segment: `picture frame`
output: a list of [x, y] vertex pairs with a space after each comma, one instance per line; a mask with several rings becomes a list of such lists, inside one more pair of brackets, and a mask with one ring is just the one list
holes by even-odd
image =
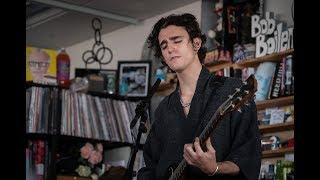
[[117, 84], [117, 94], [122, 96], [133, 97], [147, 97], [150, 86], [151, 73], [152, 63], [150, 60], [144, 60], [142, 61], [118, 61], [118, 69], [117, 74], [118, 72], [117, 79], [118, 77]]
[[[102, 86], [98, 86], [98, 88], [91, 87], [93, 88], [90, 89], [95, 89], [95, 91], [102, 92], [110, 94], [115, 94], [116, 92], [117, 71], [118, 70], [106, 69], [92, 69], [80, 68], [76, 68], [75, 71], [75, 77], [84, 77], [90, 75], [95, 75], [102, 76], [103, 79]], [[91, 82], [91, 85], [97, 85], [97, 83], [95, 83]], [[100, 82], [99, 84], [101, 84]]]

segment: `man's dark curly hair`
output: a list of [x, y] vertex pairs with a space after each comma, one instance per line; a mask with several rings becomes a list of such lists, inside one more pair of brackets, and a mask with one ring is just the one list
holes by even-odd
[[184, 27], [188, 33], [190, 37], [190, 39], [193, 43], [193, 39], [199, 37], [202, 41], [200, 49], [198, 51], [198, 56], [201, 64], [203, 61], [206, 55], [207, 50], [205, 46], [204, 45], [206, 41], [206, 35], [202, 34], [198, 23], [194, 15], [187, 13], [179, 15], [173, 14], [166, 17], [161, 18], [154, 26], [152, 31], [148, 37], [147, 43], [148, 41], [149, 48], [152, 48], [155, 52], [154, 56], [158, 58], [159, 58], [163, 59], [161, 50], [158, 39], [159, 33], [162, 29], [168, 27], [169, 25], [173, 25], [177, 26]]

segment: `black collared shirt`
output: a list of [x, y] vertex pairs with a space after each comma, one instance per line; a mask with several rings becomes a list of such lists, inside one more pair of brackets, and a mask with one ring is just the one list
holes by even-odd
[[[168, 168], [173, 165], [177, 165], [183, 158], [183, 152], [184, 144], [192, 143], [195, 137], [199, 136], [201, 130], [196, 132], [199, 126], [202, 130], [220, 105], [227, 99], [228, 95], [233, 93], [236, 87], [240, 87], [242, 82], [239, 79], [214, 76], [204, 67], [202, 67], [197, 83], [195, 92], [191, 102], [190, 110], [186, 117], [179, 99], [178, 86], [175, 91], [161, 101], [155, 112], [155, 120], [152, 125], [144, 147], [144, 159], [147, 167], [141, 169], [138, 174], [138, 179], [168, 179]], [[252, 100], [249, 105], [242, 108], [242, 113], [235, 111], [225, 117], [214, 131], [211, 137], [212, 144], [216, 151], [216, 156], [217, 162], [227, 161], [231, 161], [238, 165], [240, 169], [240, 173], [236, 176], [217, 175], [213, 176], [208, 176], [196, 167], [188, 166], [185, 171], [189, 180], [198, 178], [205, 179], [245, 179], [254, 180], [258, 179], [261, 162], [261, 141], [257, 121], [257, 113], [254, 101]]]

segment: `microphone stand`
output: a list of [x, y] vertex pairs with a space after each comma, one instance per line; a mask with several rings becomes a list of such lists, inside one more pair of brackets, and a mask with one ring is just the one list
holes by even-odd
[[131, 121], [130, 126], [131, 130], [134, 127], [138, 119], [140, 118], [140, 124], [138, 129], [138, 133], [135, 144], [133, 145], [133, 149], [131, 152], [127, 169], [124, 175], [124, 180], [132, 180], [134, 174], [133, 173], [133, 168], [136, 157], [136, 155], [139, 149], [139, 144], [141, 137], [142, 133], [146, 133], [147, 132], [146, 123], [148, 116], [147, 110], [149, 109], [149, 106], [151, 98], [160, 84], [161, 80], [158, 78], [154, 85], [153, 85], [149, 94], [146, 99], [141, 101], [136, 107], [135, 112], [136, 114], [133, 120]]

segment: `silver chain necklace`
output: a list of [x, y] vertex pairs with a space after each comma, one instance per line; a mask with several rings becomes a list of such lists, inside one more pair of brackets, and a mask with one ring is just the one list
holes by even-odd
[[191, 104], [191, 102], [187, 103], [184, 103], [182, 100], [181, 96], [181, 92], [179, 89], [179, 96], [180, 102], [183, 108], [186, 108], [190, 106]]
[[180, 96], [180, 102], [183, 108], [189, 107], [191, 104], [191, 102], [187, 103], [184, 104]]

